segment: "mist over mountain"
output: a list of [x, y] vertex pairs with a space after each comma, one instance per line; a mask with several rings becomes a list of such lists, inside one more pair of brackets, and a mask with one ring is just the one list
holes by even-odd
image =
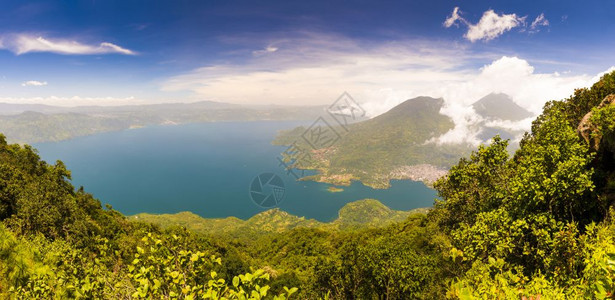
[[488, 142], [492, 138], [497, 135], [504, 139], [512, 140], [510, 144], [511, 149], [516, 149], [517, 143], [520, 139], [525, 131], [529, 130], [531, 125], [529, 121], [534, 115], [529, 111], [515, 103], [513, 99], [508, 95], [503, 93], [490, 93], [472, 104], [472, 107], [479, 117], [476, 123], [470, 125], [476, 133], [476, 138], [482, 143]]

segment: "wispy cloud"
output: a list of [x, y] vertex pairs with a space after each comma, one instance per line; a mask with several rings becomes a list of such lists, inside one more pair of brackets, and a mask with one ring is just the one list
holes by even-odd
[[257, 50], [252, 52], [253, 55], [257, 56], [264, 55], [270, 53], [272, 53], [278, 51], [279, 48], [270, 45], [265, 48], [261, 50]]
[[457, 27], [459, 26], [457, 21], [459, 21], [464, 24], [468, 25], [468, 23], [465, 19], [461, 17], [461, 12], [459, 9], [459, 7], [455, 7], [450, 17], [447, 18], [443, 24], [446, 28], [448, 28], [454, 25]]
[[531, 23], [530, 28], [531, 32], [536, 32], [540, 31], [539, 27], [542, 26], [549, 26], [549, 21], [545, 18], [544, 13], [542, 13]]
[[[443, 25], [448, 28], [454, 25], [458, 27], [462, 24], [468, 27], [468, 31], [464, 34], [464, 38], [472, 42], [481, 41], [479, 40], [487, 41], [492, 40], [513, 29], [520, 26], [521, 31], [526, 31], [527, 26], [526, 21], [527, 16], [519, 16], [515, 13], [509, 14], [498, 14], [492, 10], [485, 11], [478, 23], [473, 24], [462, 17], [459, 7], [455, 7], [451, 15], [445, 19]], [[538, 32], [540, 26], [549, 26], [549, 22], [545, 17], [543, 12], [529, 25], [529, 32], [534, 33]]]
[[34, 52], [48, 52], [67, 55], [80, 55], [109, 54], [114, 53], [126, 55], [136, 55], [136, 52], [108, 42], [103, 42], [97, 45], [85, 44], [74, 40], [66, 39], [50, 38], [29, 34], [10, 34], [0, 37], [0, 48], [8, 50], [18, 55]]
[[[299, 38], [274, 40], [268, 45], [275, 44], [277, 51], [270, 51], [265, 55], [254, 55], [240, 64], [219, 64], [200, 67], [189, 72], [168, 78], [161, 85], [162, 91], [192, 91], [196, 97], [220, 101], [240, 103], [309, 104], [326, 104], [336, 98], [343, 90], [372, 93], [374, 98], [381, 98], [375, 91], [385, 89], [406, 90], [410, 87], [425, 84], [435, 84], [439, 81], [451, 79], [453, 74], [463, 76], [463, 71], [452, 70], [474, 60], [471, 55], [466, 53], [463, 46], [416, 40], [411, 41], [374, 44], [363, 44], [358, 41], [339, 36], [309, 33], [303, 33]], [[443, 72], [444, 68], [451, 72]]]
[[45, 86], [49, 84], [45, 81], [41, 81], [31, 80], [30, 81], [26, 81], [21, 84], [21, 86], [25, 87], [32, 86]]

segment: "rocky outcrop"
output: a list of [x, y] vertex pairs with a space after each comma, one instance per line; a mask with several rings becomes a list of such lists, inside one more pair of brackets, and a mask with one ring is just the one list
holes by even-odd
[[[590, 111], [583, 117], [580, 123], [577, 128], [577, 132], [589, 145], [592, 150], [598, 151], [602, 142], [603, 137], [602, 133], [598, 132], [598, 128], [591, 122], [591, 118], [594, 112]], [[609, 105], [615, 105], [615, 94], [611, 94], [603, 99], [603, 101], [598, 105], [597, 109], [603, 108]]]

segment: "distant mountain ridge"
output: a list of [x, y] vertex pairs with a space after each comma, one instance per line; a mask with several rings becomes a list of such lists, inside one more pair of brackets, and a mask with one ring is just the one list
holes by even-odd
[[255, 105], [245, 106], [234, 104], [206, 101], [191, 103], [169, 103], [144, 105], [59, 107], [43, 105], [17, 104], [0, 103], [0, 128], [10, 142], [33, 143], [64, 140], [76, 137], [111, 131], [115, 131], [146, 126], [223, 121], [295, 120], [312, 120], [324, 113], [325, 106], [287, 106]]
[[57, 106], [52, 106], [41, 104], [22, 104], [4, 103], [0, 102], [0, 116], [5, 115], [13, 115], [20, 114], [27, 111], [30, 111], [42, 113], [56, 113], [65, 112], [65, 108]]
[[197, 101], [199, 102], [181, 103], [161, 103], [137, 105], [126, 105], [104, 106], [91, 105], [75, 106], [57, 106], [42, 104], [34, 104], [0, 103], [0, 115], [15, 115], [30, 111], [46, 114], [63, 113], [75, 113], [90, 114], [116, 112], [130, 112], [146, 110], [165, 109], [175, 110], [188, 108], [207, 109], [217, 109], [241, 107], [241, 105], [220, 102], [210, 101]]

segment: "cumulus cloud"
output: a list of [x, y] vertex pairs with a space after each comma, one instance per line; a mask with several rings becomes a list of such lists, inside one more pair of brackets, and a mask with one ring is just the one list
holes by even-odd
[[[520, 27], [522, 31], [526, 31], [527, 26], [526, 21], [527, 16], [522, 17], [515, 14], [497, 14], [492, 10], [488, 10], [484, 12], [480, 20], [474, 25], [462, 17], [459, 7], [455, 7], [451, 15], [444, 21], [443, 25], [448, 28], [454, 25], [458, 27], [460, 23], [468, 26], [468, 31], [463, 35], [468, 41], [475, 42], [480, 40], [487, 41], [492, 40], [511, 30], [516, 27]], [[549, 26], [549, 22], [542, 13], [530, 24], [530, 33], [538, 32], [540, 26]]]
[[[546, 101], [564, 98], [572, 94], [575, 88], [588, 86], [595, 81], [595, 76], [553, 72], [549, 73], [537, 72], [530, 62], [521, 58], [484, 56], [476, 55], [458, 44], [414, 41], [365, 45], [352, 40], [333, 36], [308, 36], [298, 40], [277, 41], [279, 48], [274, 55], [254, 56], [241, 64], [221, 64], [205, 66], [167, 79], [160, 84], [163, 91], [191, 91], [196, 99], [205, 99], [243, 104], [330, 105], [343, 91], [347, 91], [361, 104], [370, 118], [383, 113], [405, 100], [420, 96], [442, 97], [446, 103], [441, 112], [451, 117], [456, 125], [454, 129], [434, 142], [443, 143], [477, 142], [476, 123], [483, 121], [471, 108], [471, 104], [490, 93], [505, 93], [511, 96], [516, 103], [533, 113], [538, 115]], [[501, 127], [529, 129], [529, 119], [524, 123], [500, 124]]]
[[519, 17], [515, 14], [506, 14], [498, 15], [492, 10], [487, 10], [483, 15], [478, 23], [473, 25], [470, 23], [468, 31], [465, 35], [466, 38], [472, 42], [479, 40], [484, 40], [486, 41], [491, 40], [501, 35], [505, 32], [510, 30], [513, 28], [518, 26], [524, 22], [525, 17]]
[[[557, 100], [565, 98], [572, 94], [575, 88], [585, 87], [590, 85], [597, 80], [597, 76], [583, 75], [574, 75], [565, 76], [557, 72], [549, 73], [537, 73], [534, 68], [529, 62], [521, 58], [505, 56], [490, 63], [479, 69], [477, 73], [468, 80], [452, 83], [443, 87], [438, 91], [432, 91], [446, 100], [446, 105], [441, 112], [451, 117], [455, 123], [455, 128], [446, 134], [438, 138], [435, 142], [442, 143], [456, 143], [465, 142], [476, 144], [480, 142], [477, 136], [477, 124], [483, 121], [470, 107], [473, 102], [492, 92], [508, 94], [519, 105], [536, 115], [540, 113], [545, 103], [550, 100]], [[488, 125], [517, 130], [529, 130], [532, 118], [515, 122], [492, 122]]]
[[48, 83], [46, 81], [42, 81], [30, 80], [31, 81], [26, 81], [21, 84], [21, 86], [25, 87], [30, 86], [46, 86]]
[[136, 52], [108, 42], [103, 42], [97, 45], [85, 44], [74, 40], [64, 39], [46, 38], [39, 36], [28, 34], [10, 34], [0, 38], [0, 48], [8, 50], [18, 55], [34, 52], [48, 52], [69, 55], [81, 55], [104, 54], [116, 53], [126, 55], [136, 55]]

